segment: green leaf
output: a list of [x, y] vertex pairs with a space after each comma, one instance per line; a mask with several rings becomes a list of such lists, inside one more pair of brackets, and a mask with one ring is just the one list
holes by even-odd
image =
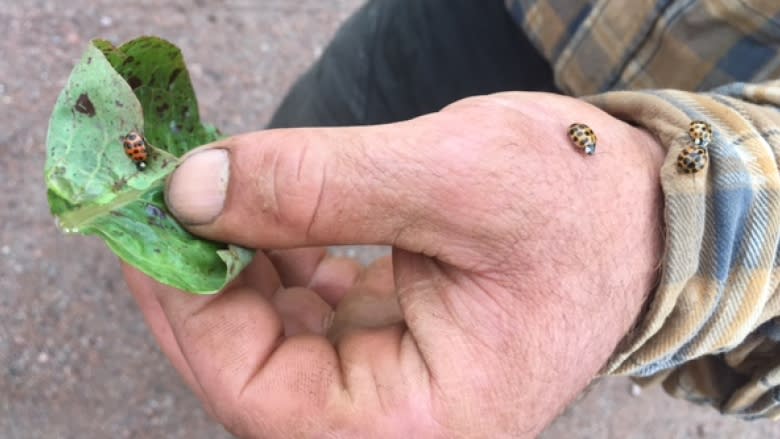
[[[49, 124], [45, 177], [50, 208], [64, 231], [100, 236], [120, 258], [161, 282], [189, 292], [207, 294], [219, 291], [247, 265], [253, 255], [248, 250], [195, 237], [178, 224], [165, 205], [163, 195], [165, 179], [175, 168], [181, 155], [199, 145], [216, 140], [219, 136], [217, 130], [201, 123], [195, 94], [179, 49], [158, 37], [142, 37], [116, 48], [106, 41], [93, 41], [72, 73], [54, 108]], [[147, 169], [140, 171], [124, 154], [121, 138], [132, 130], [143, 133], [148, 142], [149, 157]]]

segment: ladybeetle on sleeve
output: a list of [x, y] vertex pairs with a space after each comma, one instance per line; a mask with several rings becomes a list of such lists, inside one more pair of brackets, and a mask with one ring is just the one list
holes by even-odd
[[708, 153], [704, 148], [692, 146], [688, 146], [682, 150], [678, 156], [677, 164], [680, 171], [684, 173], [696, 173], [702, 170], [707, 165], [708, 157]]
[[147, 144], [143, 136], [136, 132], [131, 132], [123, 137], [123, 145], [126, 155], [135, 163], [138, 170], [143, 171], [147, 166], [148, 155]]
[[706, 148], [712, 140], [713, 133], [712, 132], [712, 127], [706, 122], [697, 120], [691, 122], [689, 128], [689, 135], [695, 145], [702, 148]]
[[592, 155], [595, 153], [597, 138], [593, 130], [585, 124], [581, 123], [575, 123], [569, 126], [568, 133], [570, 140], [579, 148], [583, 150], [585, 154]]

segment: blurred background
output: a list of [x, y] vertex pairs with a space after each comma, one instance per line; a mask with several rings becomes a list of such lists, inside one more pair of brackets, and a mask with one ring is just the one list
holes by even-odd
[[[209, 420], [157, 348], [123, 282], [116, 259], [97, 239], [60, 234], [48, 212], [42, 175], [48, 118], [57, 96], [90, 38], [101, 37], [118, 44], [144, 34], [161, 36], [182, 48], [198, 95], [203, 119], [230, 133], [261, 129], [293, 80], [319, 55], [340, 23], [361, 4], [363, 0], [203, 0], [158, 2], [150, 0], [70, 0], [66, 2], [0, 0], [0, 183], [0, 439], [43, 438], [229, 438], [222, 428]], [[749, 423], [719, 416], [714, 410], [671, 399], [656, 388], [641, 391], [625, 379], [609, 379], [597, 383], [544, 433], [543, 438], [780, 438], [780, 424], [763, 421]], [[377, 249], [340, 249], [367, 262], [378, 254]]]

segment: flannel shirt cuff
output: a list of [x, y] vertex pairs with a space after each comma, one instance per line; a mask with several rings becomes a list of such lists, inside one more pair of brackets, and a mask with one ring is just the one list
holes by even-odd
[[[604, 369], [604, 374], [632, 376], [646, 381], [660, 380], [670, 394], [699, 403], [712, 405], [722, 412], [748, 418], [767, 417], [780, 420], [780, 265], [778, 256], [780, 237], [780, 175], [777, 158], [780, 153], [780, 80], [761, 84], [734, 83], [706, 93], [663, 90], [609, 92], [585, 99], [618, 118], [642, 127], [655, 135], [667, 150], [667, 157], [660, 171], [664, 199], [665, 249], [659, 285], [637, 327], [620, 346]], [[708, 148], [709, 162], [701, 172], [686, 175], [677, 169], [677, 155], [691, 143], [687, 129], [692, 120], [705, 120], [713, 126], [713, 139]]]

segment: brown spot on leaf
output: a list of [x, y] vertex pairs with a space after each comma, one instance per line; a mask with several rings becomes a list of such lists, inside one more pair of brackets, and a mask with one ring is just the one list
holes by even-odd
[[131, 88], [134, 90], [143, 85], [143, 83], [141, 79], [136, 76], [132, 76], [127, 81]]
[[170, 108], [169, 104], [167, 103], [163, 103], [163, 104], [159, 106], [156, 108], [158, 115], [162, 116], [164, 112]]
[[89, 97], [86, 93], [82, 93], [78, 98], [74, 107], [75, 110], [90, 117], [94, 117], [96, 114], [95, 108]]
[[112, 185], [112, 190], [116, 192], [118, 192], [125, 188], [127, 184], [126, 178], [122, 178], [118, 180]]
[[129, 56], [122, 62], [122, 66], [124, 66], [128, 64], [133, 62], [136, 59], [132, 56]]

